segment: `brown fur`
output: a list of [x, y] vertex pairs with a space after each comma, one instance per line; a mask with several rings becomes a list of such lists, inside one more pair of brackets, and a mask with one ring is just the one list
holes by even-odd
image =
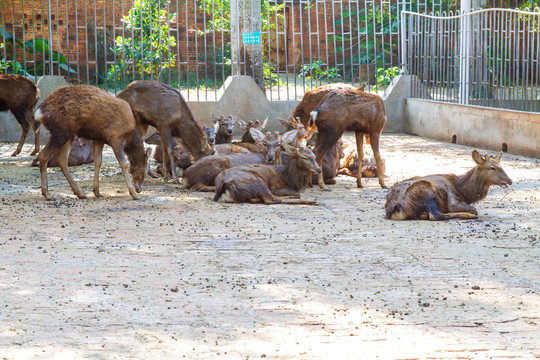
[[[340, 162], [338, 173], [356, 178], [358, 171], [358, 153], [355, 145], [351, 144], [348, 144], [343, 147], [343, 156]], [[378, 171], [374, 157], [368, 153], [370, 149], [364, 149], [364, 157], [361, 168], [362, 173], [362, 177], [369, 178], [378, 177]], [[381, 172], [384, 176], [386, 170], [385, 165], [385, 160], [381, 158]]]
[[285, 131], [297, 130], [297, 134], [296, 138], [289, 144], [292, 146], [298, 147], [303, 141], [309, 139], [313, 132], [313, 128], [307, 129], [298, 117], [296, 118], [291, 116], [286, 120], [282, 119], [278, 119], [279, 121], [286, 129]]
[[38, 100], [40, 95], [40, 91], [31, 81], [20, 75], [0, 74], [0, 111], [11, 111], [14, 116], [21, 127], [22, 133], [17, 147], [11, 156], [17, 156], [21, 151], [30, 127], [33, 128], [35, 136], [35, 145], [34, 149], [30, 155], [34, 155], [38, 153], [40, 149], [40, 145], [39, 122], [35, 120], [34, 116], [33, 109]]
[[292, 201], [282, 200], [276, 196], [294, 197], [300, 199], [300, 191], [308, 186], [312, 173], [322, 171], [316, 163], [314, 154], [307, 148], [297, 148], [285, 145], [285, 149], [290, 154], [286, 165], [263, 165], [257, 164], [232, 168], [221, 172], [216, 179], [216, 190], [214, 201], [218, 201], [226, 191], [234, 201], [239, 202], [273, 204], [284, 203], [307, 204], [313, 204], [313, 202], [300, 200]]
[[137, 122], [137, 126], [141, 134], [145, 135], [149, 125], [154, 126], [160, 133], [162, 153], [165, 165], [162, 173], [164, 177], [168, 177], [168, 168], [170, 168], [174, 182], [178, 182], [173, 154], [174, 150], [173, 137], [178, 137], [189, 150], [195, 159], [211, 154], [213, 150], [208, 144], [204, 129], [197, 123], [179, 91], [169, 86], [154, 80], [134, 81], [116, 96], [128, 102]]
[[[341, 158], [343, 157], [343, 143], [341, 139], [336, 142], [333, 147], [328, 150], [323, 159], [321, 169], [322, 167], [323, 180], [325, 184], [335, 184]], [[313, 146], [316, 142], [317, 136], [318, 138], [318, 133], [314, 133], [311, 137], [308, 142], [308, 146]], [[318, 175], [313, 175], [312, 183], [318, 183]]]
[[[379, 151], [379, 138], [386, 122], [386, 113], [383, 101], [378, 95], [370, 94], [360, 90], [341, 89], [331, 91], [311, 114], [312, 120], [316, 123], [319, 134], [314, 149], [319, 165], [325, 155], [340, 138], [345, 131], [354, 131], [356, 136], [356, 143], [359, 156], [359, 161], [363, 161], [363, 148], [364, 134], [368, 134], [378, 169], [381, 168], [381, 159]], [[322, 173], [318, 178], [318, 183], [322, 190], [329, 190], [324, 184]], [[363, 173], [357, 172], [357, 186], [362, 187], [361, 179]], [[378, 173], [378, 177], [381, 187], [386, 188], [382, 174]]]
[[212, 114], [211, 115], [214, 124], [216, 135], [215, 143], [220, 144], [231, 143], [233, 138], [235, 122], [239, 119], [235, 116], [230, 115], [229, 117], [224, 116], [220, 116], [219, 119], [216, 115]]
[[303, 124], [306, 129], [310, 129], [310, 113], [317, 108], [317, 107], [328, 94], [332, 91], [338, 89], [344, 89], [357, 90], [354, 86], [348, 84], [342, 83], [335, 83], [321, 86], [317, 88], [306, 91], [300, 103], [296, 106], [291, 115], [293, 119], [299, 118], [301, 123]]
[[[136, 128], [136, 123], [128, 103], [114, 97], [102, 90], [92, 86], [65, 86], [54, 91], [38, 108], [36, 114], [41, 123], [50, 131], [50, 137], [46, 146], [40, 151], [39, 155], [42, 189], [42, 193], [47, 200], [52, 199], [48, 193], [47, 176], [47, 164], [52, 157], [58, 153], [59, 166], [70, 184], [74, 193], [80, 198], [85, 198], [71, 176], [67, 167], [68, 157], [72, 142], [75, 136], [83, 137], [93, 141], [95, 167], [93, 189], [95, 195], [99, 198], [99, 169], [101, 165], [102, 150], [105, 143], [111, 146], [120, 165], [130, 193], [134, 199], [140, 199], [137, 194], [140, 190], [145, 175], [147, 158], [142, 139]], [[128, 171], [128, 165], [125, 155], [129, 157], [131, 177]]]
[[262, 121], [258, 120], [250, 121], [247, 123], [241, 120], [237, 120], [243, 130], [245, 131], [241, 138], [240, 143], [248, 143], [255, 144], [256, 142], [251, 135], [250, 130], [252, 129], [256, 129], [260, 131], [262, 131], [266, 125], [268, 118], [266, 118], [266, 119]]
[[[94, 161], [93, 154], [93, 144], [91, 140], [89, 140], [75, 136], [69, 153], [68, 162], [69, 167], [92, 163]], [[58, 154], [56, 154], [49, 161], [47, 165], [49, 167], [59, 167]], [[31, 165], [36, 167], [39, 166], [39, 159], [37, 156], [33, 161]]]
[[483, 157], [474, 149], [472, 156], [477, 165], [466, 173], [460, 176], [449, 174], [432, 175], [421, 177], [414, 177], [396, 184], [387, 192], [385, 207], [387, 219], [406, 220], [424, 219], [435, 220], [444, 220], [452, 218], [459, 218], [466, 219], [477, 218], [477, 210], [471, 204], [480, 201], [486, 196], [490, 186], [497, 185], [505, 187], [512, 182], [499, 164], [501, 153], [493, 157], [487, 155]]

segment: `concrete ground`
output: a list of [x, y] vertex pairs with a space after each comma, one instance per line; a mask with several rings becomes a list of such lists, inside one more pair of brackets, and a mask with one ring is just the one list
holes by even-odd
[[[0, 154], [0, 359], [282, 359], [531, 359], [540, 357], [540, 160], [504, 154], [501, 162], [514, 184], [507, 189], [492, 188], [486, 199], [477, 204], [480, 219], [469, 221], [391, 221], [383, 219], [385, 190], [380, 188], [376, 179], [365, 179], [363, 189], [356, 188], [354, 179], [340, 176], [331, 193], [309, 188], [302, 197], [319, 201], [320, 206], [278, 206], [214, 203], [211, 193], [195, 193], [157, 179], [146, 181], [141, 201], [131, 200], [112, 152], [107, 148], [101, 179], [102, 199], [76, 200], [59, 169], [49, 170], [49, 188], [56, 201], [45, 201], [40, 193], [39, 169], [29, 167], [31, 144], [25, 145], [22, 157], [10, 158], [16, 144], [1, 143]], [[462, 173], [473, 166], [471, 148], [405, 135], [384, 135], [381, 141], [382, 155], [386, 160], [388, 185], [415, 175], [445, 172]], [[90, 195], [93, 165], [72, 168], [76, 180]]]

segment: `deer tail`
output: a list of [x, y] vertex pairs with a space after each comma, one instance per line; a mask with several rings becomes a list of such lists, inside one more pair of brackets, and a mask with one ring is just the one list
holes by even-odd
[[224, 182], [219, 181], [219, 182], [216, 183], [215, 194], [213, 201], [218, 202], [221, 197], [225, 191], [224, 186]]
[[315, 110], [310, 113], [310, 127], [311, 127], [315, 124], [316, 118], [318, 114], [319, 113]]

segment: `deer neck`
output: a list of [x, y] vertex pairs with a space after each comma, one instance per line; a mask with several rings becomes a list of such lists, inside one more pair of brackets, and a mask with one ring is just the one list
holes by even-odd
[[471, 204], [479, 201], [485, 198], [487, 194], [489, 189], [489, 185], [487, 185], [480, 169], [477, 165], [466, 173], [462, 175], [457, 177], [456, 183], [456, 187], [463, 197], [466, 203]]
[[286, 183], [289, 188], [293, 190], [298, 191], [307, 187], [308, 186], [308, 182], [311, 178], [311, 173], [301, 169], [297, 167], [297, 159], [290, 155], [286, 163], [286, 164], [280, 166], [279, 170], [279, 174], [282, 180]]
[[215, 140], [216, 144], [232, 143], [232, 135], [226, 135], [220, 134], [219, 131], [216, 135], [216, 139]]

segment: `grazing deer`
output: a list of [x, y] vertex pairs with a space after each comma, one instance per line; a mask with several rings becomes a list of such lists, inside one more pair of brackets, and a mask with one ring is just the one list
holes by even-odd
[[[338, 173], [344, 175], [356, 178], [359, 167], [357, 150], [355, 145], [351, 144], [348, 144], [343, 147], [343, 156], [340, 162]], [[365, 155], [361, 165], [362, 177], [369, 178], [378, 177], [379, 170], [384, 176], [386, 170], [385, 165], [385, 160], [381, 157], [381, 170], [377, 168], [375, 160], [369, 153], [369, 148], [364, 150]]]
[[[364, 134], [368, 134], [376, 162], [377, 168], [381, 169], [381, 159], [379, 151], [379, 138], [387, 119], [383, 101], [379, 96], [367, 93], [361, 90], [340, 89], [331, 91], [311, 114], [312, 122], [316, 124], [319, 132], [314, 149], [318, 162], [320, 166], [325, 155], [340, 138], [345, 131], [355, 131], [359, 162], [364, 161], [363, 146]], [[318, 184], [322, 190], [330, 190], [325, 186], [322, 173], [318, 177]], [[357, 175], [357, 186], [362, 188], [362, 173], [360, 170]], [[382, 173], [378, 172], [378, 178], [381, 187], [386, 188]]]
[[215, 143], [220, 144], [231, 143], [233, 138], [234, 126], [239, 117], [235, 116], [227, 116], [229, 117], [222, 116], [218, 117], [212, 113], [211, 116], [214, 123], [216, 134]]
[[33, 109], [40, 96], [40, 91], [31, 81], [20, 75], [0, 74], [0, 111], [11, 111], [22, 129], [22, 134], [17, 147], [11, 156], [17, 156], [21, 151], [28, 133], [30, 127], [33, 128], [35, 136], [35, 145], [34, 149], [30, 155], [32, 156], [38, 153], [40, 149], [40, 135], [39, 130], [40, 122], [35, 120]]
[[150, 80], [134, 81], [116, 96], [128, 102], [136, 120], [140, 134], [145, 135], [149, 125], [154, 126], [160, 134], [163, 163], [162, 176], [167, 179], [170, 168], [174, 182], [178, 184], [178, 177], [174, 163], [174, 144], [173, 137], [181, 138], [183, 143], [190, 151], [195, 160], [213, 153], [213, 149], [208, 143], [204, 130], [196, 121], [179, 91], [158, 81]]
[[275, 134], [262, 135], [259, 130], [251, 129], [252, 133], [257, 140], [262, 137], [263, 145], [267, 150], [267, 154], [241, 154], [213, 155], [198, 160], [193, 165], [186, 169], [183, 175], [183, 183], [185, 187], [197, 191], [214, 191], [215, 177], [222, 171], [226, 169], [238, 166], [257, 163], [274, 163], [277, 159], [276, 152], [280, 147], [280, 143], [287, 143], [293, 140], [296, 135], [296, 130], [285, 133], [283, 136], [274, 138]]
[[463, 175], [459, 176], [452, 174], [431, 175], [422, 177], [414, 177], [396, 184], [387, 192], [385, 208], [387, 219], [404, 220], [428, 219], [433, 220], [445, 220], [453, 218], [468, 219], [474, 219], [478, 217], [476, 208], [470, 205], [484, 199], [491, 185], [497, 185], [506, 188], [513, 183], [499, 164], [502, 152], [493, 157], [488, 155], [483, 156], [477, 151], [473, 149], [472, 156], [477, 165]]
[[[140, 192], [146, 171], [148, 156], [144, 149], [143, 141], [136, 127], [136, 123], [128, 103], [109, 94], [102, 90], [92, 86], [81, 85], [61, 87], [52, 92], [38, 108], [35, 115], [37, 120], [41, 122], [50, 133], [49, 141], [39, 154], [42, 194], [48, 200], [52, 199], [48, 191], [47, 176], [47, 164], [54, 155], [58, 153], [58, 162], [75, 195], [82, 199], [86, 197], [79, 189], [72, 177], [67, 166], [69, 154], [74, 137], [79, 136], [93, 141], [94, 171], [93, 191], [96, 197], [100, 197], [99, 186], [99, 172], [102, 161], [102, 151], [105, 144], [110, 145], [121, 167], [130, 195], [135, 199], [141, 199], [136, 193]], [[125, 157], [126, 153], [129, 159], [130, 169], [128, 174], [128, 163]]]
[[308, 186], [313, 173], [320, 173], [321, 169], [316, 162], [315, 156], [312, 151], [304, 147], [298, 148], [284, 144], [285, 151], [290, 155], [285, 165], [270, 165], [256, 164], [237, 167], [225, 170], [216, 177], [216, 189], [214, 201], [218, 201], [224, 193], [228, 194], [233, 201], [238, 202], [273, 204], [314, 204], [315, 202], [307, 200], [290, 200], [277, 198], [279, 196], [300, 198], [300, 191]]

